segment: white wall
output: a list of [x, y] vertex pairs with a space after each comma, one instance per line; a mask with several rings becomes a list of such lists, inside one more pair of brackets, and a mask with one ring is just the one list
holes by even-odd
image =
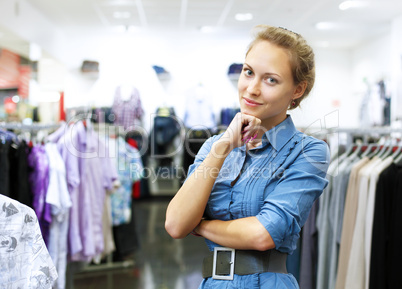
[[[246, 49], [249, 39], [245, 37], [206, 35], [195, 32], [185, 36], [174, 33], [167, 33], [156, 35], [132, 35], [128, 34], [96, 39], [90, 44], [94, 49], [88, 53], [88, 59], [93, 59], [100, 62], [100, 71], [99, 78], [92, 84], [75, 70], [71, 70], [65, 93], [66, 107], [72, 107], [81, 105], [98, 106], [109, 106], [113, 103], [114, 91], [118, 85], [130, 83], [138, 88], [146, 114], [145, 123], [149, 123], [152, 114], [158, 106], [168, 105], [174, 107], [178, 116], [182, 118], [184, 114], [185, 99], [192, 88], [201, 83], [212, 96], [215, 104], [215, 114], [219, 114], [221, 108], [226, 107], [238, 106], [237, 91], [234, 84], [228, 79], [227, 72], [230, 64], [234, 62], [243, 62]], [[169, 81], [160, 81], [152, 68], [152, 64], [162, 66], [170, 72], [171, 77]], [[81, 87], [84, 91], [78, 91], [76, 87]]]
[[[66, 89], [66, 106], [71, 107], [85, 104], [96, 106], [110, 106], [113, 100], [115, 86], [124, 83], [131, 83], [139, 89], [145, 110], [148, 118], [152, 118], [151, 114], [158, 106], [165, 105], [174, 106], [179, 117], [183, 117], [185, 98], [195, 85], [202, 83], [212, 96], [215, 104], [215, 112], [217, 116], [222, 108], [227, 107], [238, 106], [237, 89], [234, 83], [227, 78], [228, 66], [234, 62], [242, 63], [250, 38], [231, 35], [205, 35], [194, 32], [184, 37], [174, 33], [166, 33], [158, 35], [132, 35], [128, 38], [122, 35], [99, 39], [91, 44], [93, 48], [88, 55], [89, 59], [94, 58], [100, 62], [100, 78], [90, 87], [87, 79], [80, 80], [80, 75], [75, 72], [70, 74], [69, 85]], [[315, 48], [317, 73], [315, 86], [310, 96], [304, 101], [301, 109], [291, 112], [297, 126], [302, 127], [316, 126], [329, 127], [325, 123], [325, 119], [338, 113], [338, 126], [354, 126], [358, 123], [355, 111], [357, 105], [356, 100], [352, 103], [350, 80], [352, 78], [351, 53], [347, 51]], [[171, 80], [160, 82], [153, 70], [152, 65], [161, 65], [171, 73]], [[72, 87], [84, 87], [87, 92], [81, 93]], [[146, 124], [150, 124], [150, 119], [145, 119]]]
[[[337, 50], [321, 48], [315, 48], [316, 62], [316, 78], [315, 85], [311, 93], [302, 103], [301, 108], [291, 113], [297, 125], [304, 128], [309, 127], [321, 128], [340, 127], [349, 127], [356, 125], [355, 110], [357, 101], [351, 98], [351, 89], [350, 85], [351, 73], [351, 55], [349, 51], [345, 50]], [[336, 114], [336, 120], [332, 119]], [[328, 122], [331, 118], [331, 123]]]
[[393, 119], [399, 119], [399, 127], [402, 127], [402, 72], [402, 39], [401, 35], [402, 27], [402, 16], [393, 21], [392, 25], [391, 38], [391, 47], [392, 55], [391, 53], [392, 77], [391, 75], [393, 101], [392, 108], [392, 113]]

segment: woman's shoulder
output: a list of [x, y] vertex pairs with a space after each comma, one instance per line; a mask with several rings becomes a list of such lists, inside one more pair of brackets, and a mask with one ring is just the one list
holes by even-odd
[[303, 152], [303, 154], [307, 154], [312, 156], [313, 157], [320, 157], [327, 159], [329, 158], [329, 147], [327, 143], [323, 140], [307, 134], [298, 131], [295, 137], [298, 138], [298, 143], [300, 147], [300, 148]]
[[328, 145], [324, 140], [317, 138], [313, 136], [300, 131], [297, 131], [296, 135], [295, 133], [295, 137], [299, 139], [300, 141], [301, 142], [307, 145], [307, 144], [312, 145], [326, 146], [327, 147]]

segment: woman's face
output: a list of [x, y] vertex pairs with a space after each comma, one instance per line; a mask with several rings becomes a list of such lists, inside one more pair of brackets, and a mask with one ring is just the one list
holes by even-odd
[[242, 72], [238, 82], [238, 86], [241, 112], [247, 114], [252, 115], [262, 120], [262, 125], [267, 129], [274, 127], [285, 119], [287, 110], [292, 100], [302, 96], [304, 90], [302, 85], [294, 85], [289, 56], [286, 50], [267, 41], [260, 41], [250, 50], [246, 57]]

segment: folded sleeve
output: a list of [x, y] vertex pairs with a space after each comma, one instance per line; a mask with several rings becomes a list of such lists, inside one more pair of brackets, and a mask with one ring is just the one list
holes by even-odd
[[264, 199], [262, 208], [256, 217], [260, 221], [270, 234], [278, 251], [283, 244], [294, 244], [293, 240], [299, 237], [299, 232], [306, 221], [314, 201], [319, 197], [328, 183], [326, 176], [329, 163], [329, 152], [328, 145], [323, 141], [312, 138], [308, 138], [303, 140], [299, 145], [299, 149], [293, 149], [287, 158], [290, 161], [284, 161], [284, 166], [280, 168], [279, 173], [274, 176], [267, 183], [264, 188]]

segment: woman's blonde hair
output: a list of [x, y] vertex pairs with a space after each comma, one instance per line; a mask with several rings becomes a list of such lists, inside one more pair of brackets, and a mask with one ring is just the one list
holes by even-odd
[[296, 85], [306, 81], [306, 88], [303, 95], [299, 98], [294, 100], [294, 104], [290, 105], [289, 109], [293, 109], [299, 106], [301, 102], [310, 92], [314, 86], [315, 78], [315, 62], [313, 49], [308, 45], [306, 41], [301, 35], [281, 27], [275, 27], [267, 25], [259, 25], [255, 27], [255, 38], [249, 45], [246, 56], [254, 46], [257, 43], [264, 40], [283, 48], [287, 50], [289, 53], [293, 78]]

